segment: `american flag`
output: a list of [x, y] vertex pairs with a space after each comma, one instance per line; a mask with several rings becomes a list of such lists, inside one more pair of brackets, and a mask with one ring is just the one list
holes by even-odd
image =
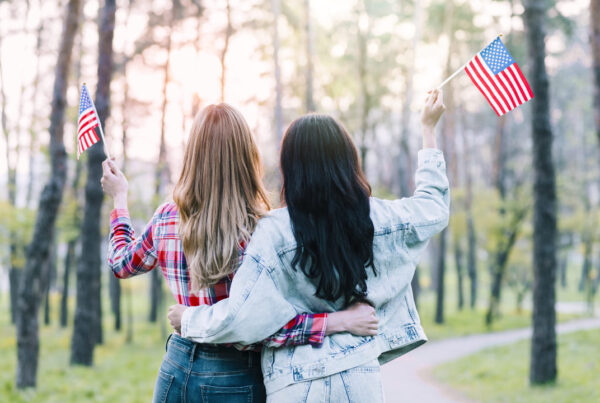
[[516, 63], [502, 42], [498, 37], [469, 61], [465, 66], [465, 70], [473, 83], [485, 97], [499, 117], [533, 98], [533, 94], [527, 81]]
[[93, 129], [99, 126], [99, 119], [94, 106], [93, 102], [90, 97], [85, 83], [82, 87], [79, 110], [78, 132], [77, 143], [78, 149], [77, 156], [78, 160], [82, 152], [100, 140]]

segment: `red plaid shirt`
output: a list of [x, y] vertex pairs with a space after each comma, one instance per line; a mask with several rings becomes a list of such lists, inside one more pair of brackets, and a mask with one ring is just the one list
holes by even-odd
[[[111, 226], [108, 261], [115, 276], [122, 279], [145, 273], [157, 267], [161, 268], [176, 302], [187, 306], [211, 305], [228, 297], [234, 273], [227, 276], [214, 285], [203, 289], [196, 296], [190, 291], [191, 283], [183, 250], [182, 242], [178, 235], [177, 229], [179, 218], [178, 210], [175, 203], [171, 202], [160, 205], [150, 222], [146, 226], [141, 236], [136, 239], [127, 209], [116, 209], [111, 212]], [[264, 346], [273, 347], [308, 344], [319, 346], [323, 343], [326, 328], [327, 314], [305, 314], [298, 315], [275, 334], [262, 342]], [[235, 344], [236, 348], [244, 350], [249, 349], [260, 351], [261, 345], [244, 346]], [[244, 245], [240, 245], [240, 262], [243, 255]]]

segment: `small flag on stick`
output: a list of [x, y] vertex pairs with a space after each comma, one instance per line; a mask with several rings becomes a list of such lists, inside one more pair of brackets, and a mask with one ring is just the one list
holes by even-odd
[[110, 158], [107, 148], [99, 118], [95, 106], [84, 83], [82, 87], [79, 110], [77, 145], [77, 159], [79, 159], [81, 153], [99, 141], [99, 139], [94, 129], [98, 127], [104, 144], [104, 148], [108, 158]]
[[499, 36], [478, 53], [467, 63], [441, 84], [438, 88], [440, 88], [463, 69], [477, 88], [484, 96], [498, 116], [501, 116], [533, 98], [533, 93], [521, 70], [504, 45]]

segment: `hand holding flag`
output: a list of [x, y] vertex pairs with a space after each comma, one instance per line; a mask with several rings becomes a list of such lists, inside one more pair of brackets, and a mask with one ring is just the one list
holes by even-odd
[[467, 63], [441, 84], [439, 89], [464, 68], [471, 81], [484, 96], [499, 117], [533, 98], [533, 94], [529, 85], [519, 67], [499, 37], [494, 40]]

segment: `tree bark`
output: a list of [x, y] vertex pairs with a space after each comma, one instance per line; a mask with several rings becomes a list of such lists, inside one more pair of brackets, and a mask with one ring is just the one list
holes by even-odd
[[275, 108], [274, 112], [275, 118], [275, 126], [276, 138], [279, 146], [281, 142], [283, 134], [283, 123], [282, 100], [281, 77], [279, 54], [280, 41], [279, 38], [279, 27], [278, 23], [280, 14], [280, 0], [271, 0], [272, 11], [273, 15], [273, 54], [274, 68], [275, 90], [276, 99], [275, 100]]
[[315, 112], [315, 105], [313, 97], [313, 61], [314, 57], [313, 36], [313, 32], [311, 10], [311, 0], [304, 0], [305, 16], [305, 29], [306, 51], [306, 113]]
[[[448, 162], [449, 177], [451, 181], [456, 179], [456, 166], [454, 157], [452, 151], [454, 151], [454, 137], [455, 133], [453, 83], [449, 82], [446, 87], [444, 99], [447, 108], [442, 125], [442, 147], [445, 157]], [[444, 311], [445, 279], [447, 236], [448, 228], [445, 228], [438, 237], [438, 244], [436, 268], [437, 275], [436, 288], [436, 309], [435, 322], [439, 324], [444, 323]], [[453, 71], [453, 66], [452, 59], [454, 52], [455, 43], [454, 38], [455, 27], [454, 20], [454, 2], [449, 0], [446, 4], [445, 31], [447, 35], [449, 44], [447, 53], [446, 64], [446, 72], [449, 76]]]
[[524, 22], [531, 64], [530, 75], [533, 90], [535, 97], [532, 102], [532, 127], [534, 162], [534, 238], [533, 333], [531, 347], [530, 381], [533, 385], [554, 381], [557, 375], [556, 357], [557, 349], [555, 324], [556, 320], [555, 304], [556, 246], [557, 225], [556, 220], [556, 205], [557, 201], [554, 169], [552, 154], [552, 133], [549, 110], [550, 102], [549, 85], [545, 62], [545, 24], [547, 16], [547, 3], [543, 0], [525, 0]]
[[418, 265], [415, 269], [415, 272], [413, 277], [411, 281], [411, 285], [415, 302], [418, 308], [418, 303], [421, 290], [421, 288], [419, 276], [419, 269]]
[[514, 211], [510, 222], [507, 227], [501, 235], [502, 240], [497, 247], [491, 269], [492, 280], [490, 292], [490, 300], [485, 320], [486, 325], [490, 326], [495, 318], [499, 315], [499, 305], [501, 297], [502, 286], [504, 279], [510, 254], [519, 234], [523, 222], [527, 213], [526, 207], [519, 210]]
[[401, 154], [398, 162], [399, 166], [398, 169], [400, 180], [400, 192], [403, 197], [407, 197], [412, 194], [414, 186], [412, 173], [413, 169], [412, 153], [410, 148], [411, 126], [411, 106], [413, 97], [414, 77], [416, 65], [416, 60], [417, 48], [421, 37], [422, 19], [422, 4], [418, 1], [414, 1], [414, 14], [413, 19], [415, 30], [411, 43], [411, 53], [406, 74], [406, 82], [403, 106], [401, 113], [401, 129], [400, 138]]
[[50, 243], [50, 235], [54, 229], [58, 208], [62, 199], [66, 175], [66, 155], [63, 136], [67, 83], [74, 38], [77, 31], [80, 0], [69, 0], [63, 30], [56, 68], [49, 129], [50, 137], [51, 177], [41, 193], [31, 245], [29, 245], [26, 264], [19, 290], [19, 300], [17, 326], [17, 360], [16, 385], [19, 389], [36, 386], [37, 377], [37, 367], [39, 354], [38, 311], [42, 291], [41, 276], [42, 267], [49, 253]]
[[464, 306], [464, 302], [463, 273], [463, 251], [461, 246], [457, 239], [453, 241], [455, 242], [454, 248], [455, 262], [457, 274], [457, 289], [458, 299], [457, 304], [458, 310], [462, 310]]
[[67, 327], [68, 321], [68, 302], [69, 288], [71, 268], [75, 260], [75, 253], [76, 241], [72, 240], [68, 242], [63, 275], [63, 280], [61, 301], [60, 310], [60, 326], [63, 328]]
[[[0, 106], [0, 121], [2, 128], [2, 133], [5, 140], [5, 147], [8, 199], [9, 204], [13, 209], [16, 208], [16, 187], [17, 169], [19, 157], [19, 135], [16, 136], [17, 140], [14, 148], [11, 152], [11, 140], [6, 109], [6, 97], [4, 88], [5, 80], [1, 79], [4, 78], [2, 62], [0, 59], [0, 95], [1, 99]], [[13, 280], [20, 278], [22, 268], [15, 265], [17, 254], [19, 247], [19, 239], [15, 230], [9, 229], [8, 238], [9, 236], [9, 275], [12, 275]], [[10, 287], [11, 317], [12, 323], [15, 323], [17, 311], [16, 305], [18, 292], [18, 283], [9, 282]], [[0, 37], [0, 51], [2, 47], [2, 37]]]
[[37, 139], [37, 129], [36, 124], [37, 120], [37, 113], [36, 102], [38, 97], [40, 77], [40, 61], [44, 27], [42, 21], [37, 31], [36, 50], [36, 71], [33, 85], [33, 89], [31, 102], [33, 107], [28, 136], [30, 140], [29, 147], [29, 167], [27, 187], [26, 198], [26, 205], [30, 206], [32, 201], [35, 178], [33, 167], [34, 167], [34, 155], [36, 151]]
[[[233, 29], [231, 21], [231, 9], [230, 0], [227, 0], [226, 5], [226, 14], [227, 24], [225, 34], [225, 41], [224, 46], [221, 52], [220, 58], [221, 70], [221, 79], [220, 83], [221, 93], [221, 102], [225, 101], [226, 70], [226, 57], [229, 47], [230, 39], [233, 33]], [[168, 40], [168, 46], [170, 50], [171, 44], [170, 34]], [[175, 4], [173, 4], [172, 8], [175, 8]]]
[[444, 305], [445, 283], [445, 267], [446, 263], [445, 254], [446, 250], [447, 228], [438, 235], [438, 240], [436, 262], [437, 281], [436, 282], [436, 300], [435, 323], [440, 324], [444, 324]]
[[15, 324], [17, 316], [18, 292], [21, 276], [23, 272], [22, 268], [9, 267], [9, 279], [10, 305], [11, 319], [11, 323]]
[[600, 147], [600, 0], [590, 0], [590, 20], [591, 34], [590, 38], [592, 54], [592, 59], [594, 78], [594, 119], [596, 132], [599, 145]]
[[[101, 209], [104, 196], [100, 183], [100, 179], [102, 175], [102, 161], [106, 158], [101, 142], [88, 149], [88, 173], [85, 191], [85, 202], [84, 217], [81, 230], [82, 254], [77, 267], [77, 299], [74, 324], [74, 329], [71, 347], [71, 363], [89, 366], [93, 365], [93, 353], [95, 345], [102, 342], [100, 278], [100, 270], [101, 262], [100, 249], [102, 241], [100, 230]], [[113, 69], [113, 40], [116, 5], [114, 0], [106, 0], [102, 9], [99, 30], [98, 81], [96, 95], [96, 107], [100, 121], [104, 128], [110, 113], [110, 85]]]
[[56, 275], [56, 250], [57, 246], [56, 239], [56, 233], [52, 233], [51, 249], [46, 263], [46, 268], [44, 272], [46, 278], [43, 281], [45, 285], [44, 296], [44, 324], [49, 326], [50, 322], [50, 291], [54, 282]]

